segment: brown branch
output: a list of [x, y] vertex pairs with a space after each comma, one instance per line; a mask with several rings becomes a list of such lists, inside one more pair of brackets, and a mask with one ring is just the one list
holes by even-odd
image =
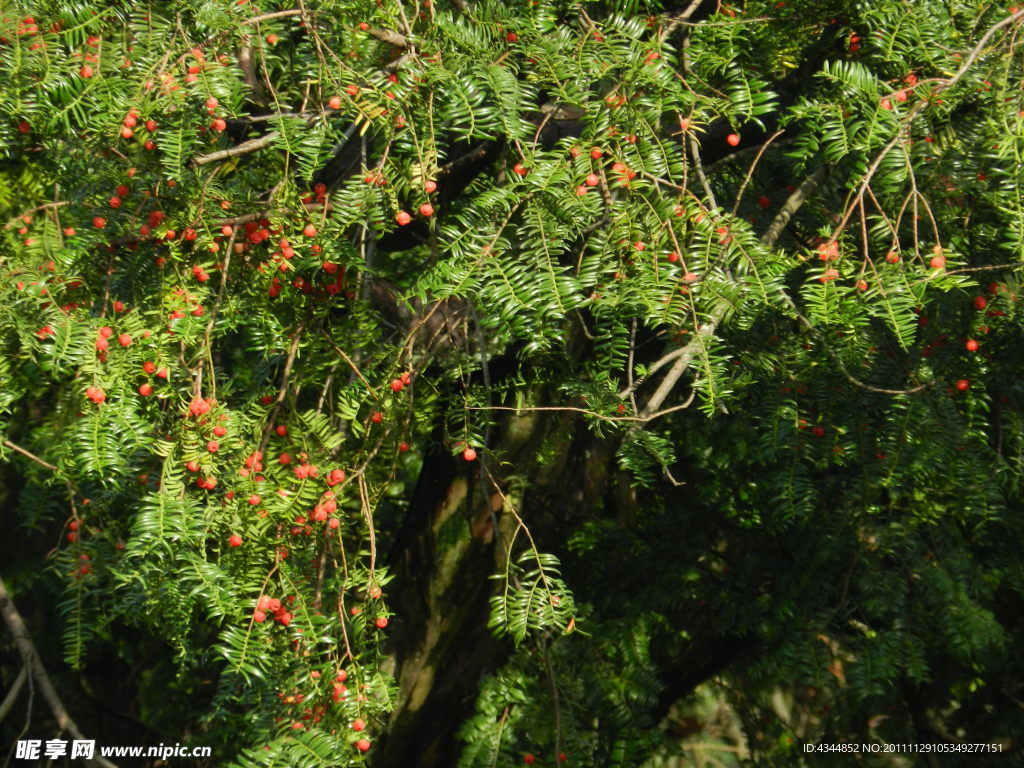
[[191, 162], [193, 166], [200, 166], [220, 160], [257, 151], [271, 145], [278, 136], [278, 132], [272, 131], [260, 137], [249, 140], [229, 148], [193, 158]]
[[26, 457], [47, 469], [53, 471], [58, 471], [58, 467], [44, 460], [32, 453], [9, 440], [5, 439], [3, 443], [5, 446]]
[[247, 20], [243, 20], [242, 24], [258, 24], [259, 22], [277, 18], [302, 15], [303, 13], [303, 9], [289, 9], [285, 10], [273, 12], [260, 15]]
[[373, 28], [366, 29], [368, 34], [384, 42], [403, 49], [409, 47], [409, 41], [406, 36], [391, 30], [385, 30]]
[[27, 680], [29, 671], [29, 667], [23, 664], [15, 680], [0, 706], [0, 723], [4, 720], [16, 702], [22, 688]]
[[[40, 659], [27, 628], [7, 590], [4, 581], [0, 577], [0, 611], [24, 663], [29, 669], [44, 698], [47, 702], [60, 730], [69, 732], [76, 740], [85, 740], [85, 737], [68, 713]], [[115, 764], [102, 757], [96, 757], [91, 760], [86, 760], [87, 764], [99, 766], [103, 768], [118, 768]]]

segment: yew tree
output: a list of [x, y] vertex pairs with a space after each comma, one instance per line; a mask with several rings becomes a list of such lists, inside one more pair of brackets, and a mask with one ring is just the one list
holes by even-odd
[[865, 764], [865, 755], [805, 756], [804, 743], [989, 744], [1019, 752], [1024, 723], [1023, 325], [1017, 302], [1024, 246], [1024, 10], [977, 0], [691, 0], [116, 0], [11, 0], [0, 22], [0, 576], [0, 604], [10, 632], [0, 642], [3, 743], [70, 733], [67, 722], [97, 742], [212, 745], [211, 766], [604, 766]]

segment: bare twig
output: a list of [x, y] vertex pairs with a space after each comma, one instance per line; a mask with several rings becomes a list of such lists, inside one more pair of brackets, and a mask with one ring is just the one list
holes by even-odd
[[15, 680], [0, 706], [0, 722], [3, 721], [13, 707], [21, 690], [28, 678], [29, 669], [28, 665], [23, 664]]
[[[0, 611], [25, 665], [31, 672], [33, 679], [47, 702], [60, 730], [69, 732], [78, 741], [86, 738], [68, 713], [40, 659], [27, 628], [20, 614], [17, 610], [6, 588], [4, 581], [0, 577]], [[102, 757], [96, 757], [86, 763], [104, 768], [118, 768], [115, 764]]]
[[53, 471], [57, 471], [58, 467], [44, 460], [32, 453], [9, 440], [5, 439], [3, 443], [5, 446], [26, 457], [47, 469]]
[[278, 132], [272, 131], [260, 137], [249, 140], [229, 148], [193, 158], [191, 162], [193, 166], [199, 166], [224, 159], [257, 151], [271, 145], [278, 138]]

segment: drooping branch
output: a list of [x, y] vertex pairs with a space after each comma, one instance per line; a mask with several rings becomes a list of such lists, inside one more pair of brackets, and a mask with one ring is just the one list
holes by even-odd
[[[20, 614], [17, 610], [6, 588], [4, 581], [0, 577], [0, 611], [25, 665], [31, 672], [33, 678], [48, 705], [61, 731], [66, 731], [79, 741], [86, 738], [67, 711], [38, 655], [30, 634]], [[99, 766], [103, 768], [117, 768], [116, 764], [100, 756], [86, 761], [90, 765]]]

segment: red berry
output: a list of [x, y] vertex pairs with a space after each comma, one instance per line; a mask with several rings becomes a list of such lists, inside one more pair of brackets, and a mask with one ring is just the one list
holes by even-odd
[[399, 392], [403, 390], [405, 385], [403, 383], [400, 379], [393, 379], [390, 385], [393, 392]]
[[980, 344], [976, 340], [972, 339], [967, 339], [965, 346], [967, 350], [973, 352], [978, 350]]
[[974, 305], [976, 309], [981, 310], [985, 309], [987, 306], [987, 299], [983, 296], [977, 296], [974, 300]]
[[206, 100], [205, 104], [208, 110], [213, 110], [219, 105], [219, 101], [215, 97], [211, 96]]
[[271, 33], [266, 36], [266, 40], [268, 44], [273, 45], [278, 41], [277, 35]]
[[433, 193], [437, 187], [436, 182], [432, 181], [433, 180], [429, 180], [424, 183], [424, 190], [429, 194]]
[[119, 343], [123, 347], [129, 347], [132, 343], [132, 337], [128, 334], [121, 334], [118, 339]]
[[221, 118], [217, 118], [212, 121], [211, 126], [213, 130], [218, 132], [222, 132], [226, 130], [227, 124], [225, 120]]
[[360, 90], [359, 85], [351, 84], [346, 87], [346, 93], [351, 96], [355, 96], [359, 94]]
[[528, 171], [521, 163], [518, 163], [513, 166], [513, 172], [518, 175], [523, 176], [527, 175]]
[[404, 441], [399, 444], [398, 449], [400, 453], [405, 453], [409, 451], [409, 446], [407, 442]]
[[148, 397], [153, 394], [153, 387], [148, 383], [143, 383], [138, 389], [140, 395]]
[[931, 258], [930, 262], [931, 268], [938, 270], [943, 269], [945, 265], [945, 261], [944, 257], [936, 255]]
[[304, 226], [303, 233], [307, 238], [312, 238], [316, 236], [317, 232], [316, 228], [311, 224]]
[[378, 424], [382, 422], [382, 417], [383, 419], [382, 413], [378, 411], [379, 412], [374, 412], [371, 416], [371, 421]]
[[603, 155], [603, 150], [597, 147], [593, 147], [590, 153], [591, 158], [595, 159], [600, 159]]
[[328, 104], [329, 108], [337, 110], [341, 108], [342, 104], [341, 100], [339, 96], [332, 96], [329, 100]]
[[356, 742], [356, 746], [359, 751], [364, 752], [368, 751], [371, 747], [371, 743], [366, 739], [361, 739]]
[[361, 719], [358, 718], [353, 721], [352, 725], [352, 729], [356, 731], [361, 731], [365, 729], [365, 722]]
[[407, 225], [411, 220], [411, 216], [406, 211], [402, 210], [397, 213], [395, 217], [396, 222], [401, 226]]
[[428, 203], [424, 203], [419, 207], [419, 211], [423, 217], [429, 217], [433, 215], [434, 211], [433, 207]]
[[467, 448], [462, 452], [462, 456], [466, 462], [470, 462], [474, 461], [477, 457], [477, 452], [472, 448]]
[[217, 440], [212, 440], [207, 443], [207, 448], [208, 452], [213, 453], [219, 451], [219, 444]]
[[253, 621], [257, 623], [263, 623], [266, 618], [266, 613], [262, 610], [255, 610], [253, 616]]
[[741, 140], [739, 135], [735, 133], [732, 133], [727, 136], [726, 140], [729, 145], [734, 147], [738, 145]]
[[961, 379], [956, 382], [956, 389], [962, 392], [967, 391], [970, 385], [969, 380], [965, 379]]
[[213, 429], [213, 433], [217, 436], [220, 437], [224, 436], [227, 432], [226, 428], [222, 426], [218, 426]]
[[592, 187], [596, 186], [600, 183], [600, 179], [596, 174], [592, 173], [585, 178], [584, 182], [587, 186]]
[[97, 216], [92, 219], [92, 223], [95, 228], [100, 229], [105, 228], [106, 224], [106, 220], [102, 217]]
[[90, 65], [85, 65], [80, 68], [80, 76], [84, 78], [90, 78], [94, 75], [93, 70]]
[[252, 494], [247, 500], [249, 504], [255, 506], [261, 504], [261, 497], [256, 494]]
[[532, 753], [527, 753], [523, 759], [523, 763], [527, 765], [532, 765], [536, 763], [536, 758]]
[[231, 535], [228, 540], [229, 545], [232, 547], [238, 547], [242, 545], [242, 537], [237, 533]]

